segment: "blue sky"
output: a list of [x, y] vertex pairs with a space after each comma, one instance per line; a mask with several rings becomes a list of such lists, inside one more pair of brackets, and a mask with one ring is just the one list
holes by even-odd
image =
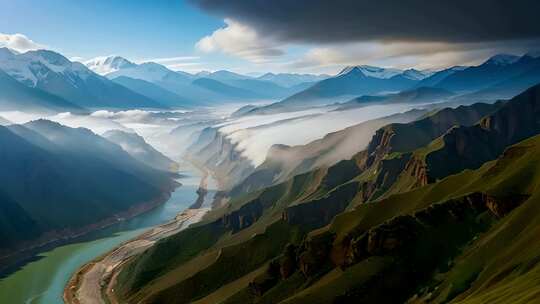
[[21, 33], [37, 43], [62, 53], [70, 58], [88, 59], [99, 56], [116, 54], [132, 60], [193, 56], [202, 57], [198, 59], [182, 60], [178, 62], [186, 65], [185, 69], [204, 69], [231, 68], [242, 66], [242, 60], [229, 56], [202, 53], [196, 49], [195, 45], [202, 37], [225, 25], [223, 19], [204, 13], [184, 1], [119, 1], [95, 0], [87, 1], [53, 0], [30, 0], [20, 1], [0, 0], [1, 5], [0, 16], [0, 32], [6, 34]]
[[0, 0], [0, 47], [2, 43], [1, 38], [15, 34], [21, 34], [39, 45], [60, 52], [69, 58], [83, 60], [106, 55], [120, 55], [134, 61], [169, 58], [177, 58], [161, 62], [176, 70], [194, 71], [227, 69], [244, 73], [283, 72], [312, 73], [335, 73], [347, 65], [369, 64], [387, 67], [428, 69], [438, 69], [457, 64], [477, 64], [498, 52], [524, 53], [528, 46], [505, 43], [456, 43], [419, 41], [375, 41], [357, 40], [321, 43], [288, 41], [260, 33], [257, 28], [243, 23], [240, 16], [208, 13], [185, 1], [107, 0]]
[[172, 57], [193, 55], [195, 43], [202, 37], [223, 25], [223, 20], [203, 13], [182, 1], [108, 1], [102, 0], [82, 1], [56, 0], [42, 1], [38, 0], [20, 1], [1, 0], [0, 21], [0, 28], [3, 33], [21, 33], [35, 41], [62, 52], [66, 55], [87, 58], [111, 54], [117, 54], [134, 59]]
[[223, 20], [203, 13], [182, 1], [132, 1], [98, 0], [84, 1], [62, 0], [33, 0], [17, 1], [1, 0], [0, 21], [0, 29], [5, 33], [21, 33], [38, 42], [74, 55], [85, 57], [114, 53], [136, 58], [178, 56], [191, 54], [195, 43], [202, 37], [223, 25]]

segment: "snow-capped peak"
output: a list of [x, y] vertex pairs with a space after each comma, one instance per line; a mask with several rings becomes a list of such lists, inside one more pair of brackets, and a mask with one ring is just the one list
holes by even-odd
[[340, 76], [345, 75], [352, 73], [358, 73], [363, 75], [362, 71], [361, 71], [360, 67], [356, 66], [347, 66], [339, 72], [336, 76]]
[[133, 64], [125, 68], [122, 68], [107, 74], [106, 77], [110, 79], [113, 79], [121, 76], [153, 82], [162, 81], [166, 76], [168, 74], [173, 72], [164, 66], [160, 64], [152, 62], [145, 62], [140, 64]]
[[493, 56], [487, 60], [484, 64], [502, 65], [506, 65], [514, 63], [520, 59], [520, 57], [515, 55], [507, 54], [499, 54], [494, 56]]
[[399, 74], [403, 73], [403, 71], [398, 69], [392, 68], [383, 68], [374, 66], [364, 65], [358, 66], [349, 66], [343, 69], [338, 75], [342, 75], [347, 74], [351, 72], [358, 71], [367, 76], [376, 78], [387, 79]]
[[73, 63], [59, 53], [47, 50], [41, 50], [29, 51], [25, 53], [18, 54], [4, 50], [0, 52], [0, 68], [17, 80], [29, 86], [35, 87], [40, 80], [47, 78], [51, 72], [67, 75], [68, 79], [72, 80], [78, 77], [84, 78], [93, 73], [80, 63]]
[[120, 56], [103, 56], [101, 57], [97, 57], [93, 59], [89, 60], [84, 63], [87, 67], [96, 73], [101, 75], [105, 75], [117, 71], [121, 69], [133, 67], [135, 66], [135, 64], [124, 58]]

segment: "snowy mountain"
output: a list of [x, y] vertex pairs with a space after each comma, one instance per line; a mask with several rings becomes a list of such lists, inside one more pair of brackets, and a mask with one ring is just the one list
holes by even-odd
[[36, 88], [29, 87], [18, 81], [0, 69], [0, 111], [10, 111], [45, 112], [64, 112], [68, 111], [73, 112], [83, 112], [85, 110], [59, 97]]
[[193, 75], [183, 72], [179, 72], [173, 71], [162, 65], [152, 62], [148, 62], [140, 64], [134, 64], [128, 67], [120, 69], [106, 75], [107, 78], [112, 79], [122, 76], [143, 80], [151, 82], [157, 82], [164, 81], [168, 78], [173, 78], [177, 81], [187, 83], [191, 81], [195, 78]]
[[105, 56], [101, 57], [97, 57], [93, 59], [83, 62], [87, 67], [96, 73], [101, 75], [105, 75], [110, 73], [115, 72], [121, 69], [128, 68], [135, 66], [135, 64], [124, 58], [119, 56]]
[[136, 93], [95, 73], [79, 62], [72, 62], [60, 54], [52, 51], [46, 50], [29, 51], [21, 54], [17, 54], [7, 49], [0, 49], [0, 68], [17, 81], [31, 88], [36, 88], [60, 97], [65, 100], [81, 107], [92, 108], [96, 107], [117, 108], [162, 107], [158, 102]]
[[358, 66], [348, 66], [343, 69], [338, 75], [342, 75], [347, 74], [353, 70], [356, 69], [360, 71], [365, 75], [371, 77], [383, 79], [387, 79], [392, 77], [403, 73], [403, 71], [398, 69], [390, 68], [384, 68], [366, 65], [362, 65]]
[[66, 58], [59, 54], [51, 51], [46, 50], [30, 51], [22, 54], [18, 54], [6, 48], [0, 49], [0, 68], [17, 80], [31, 87], [35, 87], [49, 76], [49, 72], [57, 74], [61, 74], [73, 83], [77, 78], [86, 79], [92, 72], [79, 62], [72, 63]]
[[[363, 95], [373, 95], [386, 94], [392, 92], [397, 92], [411, 88], [419, 81], [408, 77], [402, 73], [396, 74], [388, 78], [378, 78], [383, 76], [383, 71], [377, 74], [378, 77], [369, 76], [365, 74], [365, 69], [360, 66], [352, 66], [344, 69], [336, 76], [317, 82], [312, 86], [281, 101], [260, 108], [251, 112], [266, 113], [272, 113], [289, 111], [301, 109], [308, 107], [329, 104], [339, 102], [343, 102], [352, 98]], [[386, 71], [391, 74], [394, 71]]]
[[421, 71], [414, 69], [401, 70], [394, 68], [385, 68], [367, 65], [361, 65], [359, 66], [349, 66], [345, 67], [342, 71], [338, 73], [338, 76], [341, 75], [347, 74], [353, 70], [357, 70], [361, 72], [366, 76], [375, 78], [384, 79], [389, 79], [396, 76], [400, 75], [408, 79], [415, 80], [420, 80], [428, 77], [433, 74], [433, 71], [425, 70], [427, 71]]

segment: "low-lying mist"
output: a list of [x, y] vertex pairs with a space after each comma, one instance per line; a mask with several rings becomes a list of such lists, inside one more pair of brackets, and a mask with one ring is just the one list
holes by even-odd
[[417, 104], [395, 104], [391, 105], [374, 105], [346, 111], [332, 111], [331, 107], [289, 113], [244, 117], [218, 125], [219, 131], [225, 134], [236, 146], [238, 150], [256, 166], [260, 165], [265, 159], [270, 147], [276, 144], [292, 146], [305, 144], [320, 138], [329, 133], [337, 131], [369, 120], [404, 112], [422, 106]]

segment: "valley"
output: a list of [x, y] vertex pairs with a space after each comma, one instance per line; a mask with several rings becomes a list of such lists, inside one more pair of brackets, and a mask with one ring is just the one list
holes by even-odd
[[[197, 191], [204, 173], [188, 163], [184, 163], [179, 172], [183, 177], [177, 180], [183, 184], [174, 191], [168, 201], [147, 212], [97, 231], [91, 232], [81, 237], [67, 241], [67, 243], [54, 248], [45, 248], [38, 250], [31, 256], [3, 272], [0, 281], [0, 303], [63, 303], [64, 288], [73, 274], [77, 269], [122, 244], [150, 230], [154, 227], [170, 221], [183, 212], [198, 198]], [[204, 206], [210, 206], [212, 201], [212, 195], [216, 188], [215, 182], [211, 179], [208, 183], [208, 193], [205, 199]], [[21, 284], [26, 285], [25, 292], [21, 292], [17, 287]]]
[[[157, 34], [136, 36], [145, 41], [127, 49], [123, 44], [133, 38], [134, 29], [117, 37], [123, 55], [102, 56], [105, 49], [86, 43], [68, 51], [32, 41], [22, 34], [0, 34], [0, 303], [33, 304], [195, 303], [200, 304], [292, 304], [391, 303], [424, 304], [537, 303], [540, 293], [540, 199], [540, 55], [536, 41], [515, 39], [495, 44], [487, 34], [475, 43], [468, 37], [423, 41], [432, 34], [426, 31], [418, 41], [389, 26], [384, 31], [394, 32], [389, 40], [348, 41], [349, 37], [333, 34], [302, 40], [323, 29], [318, 22], [299, 32], [295, 29], [321, 11], [332, 16], [331, 5], [312, 3], [319, 10], [309, 11], [284, 30], [272, 18], [261, 20], [245, 11], [226, 10], [240, 18], [219, 20], [220, 27], [207, 28], [187, 18], [180, 27], [193, 33], [182, 38], [200, 37], [192, 51]], [[189, 16], [211, 20], [223, 9], [212, 1], [204, 4], [189, 3], [213, 14]], [[170, 11], [161, 11], [160, 17], [140, 18], [147, 23], [176, 20]], [[339, 26], [346, 31], [357, 21], [355, 17]], [[140, 14], [154, 13], [152, 5], [138, 8]], [[425, 28], [419, 18], [411, 32]], [[345, 5], [360, 14], [355, 2]], [[254, 7], [265, 7], [266, 1], [256, 1]], [[259, 14], [276, 13], [268, 7]], [[502, 24], [520, 25], [515, 19]], [[154, 46], [150, 38], [162, 41]]]

